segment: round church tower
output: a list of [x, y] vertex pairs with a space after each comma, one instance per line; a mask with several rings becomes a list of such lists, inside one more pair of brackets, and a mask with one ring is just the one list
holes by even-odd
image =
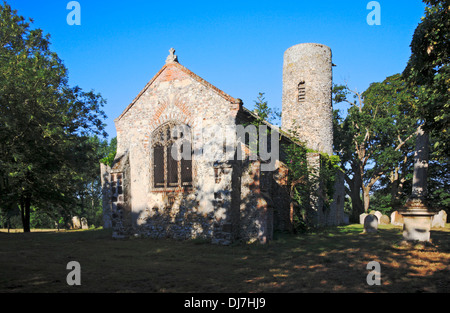
[[300, 141], [306, 142], [307, 148], [332, 155], [333, 150], [332, 97], [331, 93], [332, 87], [332, 53], [330, 48], [324, 45], [311, 43], [306, 43], [293, 46], [287, 50], [284, 55], [283, 76], [282, 113], [282, 130], [294, 132]]

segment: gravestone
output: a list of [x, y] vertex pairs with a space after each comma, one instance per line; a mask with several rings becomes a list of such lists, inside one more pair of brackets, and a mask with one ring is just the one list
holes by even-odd
[[373, 214], [377, 217], [379, 222], [381, 221], [382, 213], [379, 211], [375, 211]]
[[364, 225], [364, 222], [365, 218], [369, 215], [366, 213], [364, 213], [360, 215], [360, 224], [363, 225]]
[[378, 219], [376, 215], [370, 214], [366, 216], [364, 220], [364, 233], [376, 233], [378, 229]]
[[78, 216], [74, 216], [72, 219], [72, 223], [73, 229], [81, 229], [81, 222], [79, 217]]
[[348, 215], [344, 213], [343, 216], [343, 221], [344, 225], [346, 225], [350, 224], [349, 217]]
[[82, 217], [81, 220], [81, 228], [84, 229], [88, 229], [88, 223], [86, 218], [84, 217]]
[[396, 226], [403, 226], [403, 217], [398, 211], [394, 211], [391, 215], [391, 224], [392, 224]]
[[441, 210], [438, 214], [433, 216], [432, 219], [432, 223], [431, 227], [444, 228], [446, 228], [445, 227], [447, 220], [447, 213], [443, 210]]
[[379, 224], [386, 225], [390, 224], [390, 220], [388, 216], [386, 215], [382, 215], [379, 222], [381, 223]]

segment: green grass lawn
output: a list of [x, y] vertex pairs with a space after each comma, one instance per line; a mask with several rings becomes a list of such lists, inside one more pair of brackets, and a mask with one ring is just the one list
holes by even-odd
[[[251, 245], [237, 244], [229, 246], [216, 246], [199, 240], [187, 241], [141, 239], [113, 240], [109, 231], [102, 230], [18, 233], [0, 232], [0, 292], [178, 292], [209, 293], [288, 292], [450, 292], [450, 224], [447, 228], [432, 230], [433, 246], [423, 246], [407, 247], [399, 244], [402, 238], [400, 227], [381, 225], [378, 234], [362, 234], [362, 225], [328, 228], [313, 234], [301, 235], [277, 234], [274, 241], [266, 245]], [[65, 268], [70, 261], [78, 261], [81, 266], [81, 286], [69, 286], [65, 280], [70, 271]], [[368, 286], [366, 279], [370, 271], [366, 267], [371, 260], [381, 263], [381, 286]]]

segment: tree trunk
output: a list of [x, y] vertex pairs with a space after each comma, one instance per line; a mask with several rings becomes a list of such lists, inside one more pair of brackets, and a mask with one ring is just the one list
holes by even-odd
[[351, 193], [350, 192], [350, 196], [352, 200], [352, 220], [355, 222], [359, 222], [359, 215], [363, 213], [364, 211], [363, 204], [361, 198], [360, 189], [358, 188], [356, 189], [350, 189]]
[[369, 212], [370, 202], [370, 188], [368, 187], [363, 186], [362, 188], [363, 190], [363, 196], [364, 202], [363, 200], [364, 206], [364, 212], [367, 213]]
[[363, 213], [364, 211], [363, 203], [361, 197], [361, 192], [362, 184], [359, 173], [359, 167], [352, 165], [353, 177], [351, 178], [345, 175], [345, 179], [349, 187], [348, 194], [352, 201], [352, 211], [351, 218], [353, 222], [359, 222], [359, 215]]
[[390, 174], [390, 196], [391, 194], [390, 205], [393, 210], [394, 209], [398, 200], [399, 188], [399, 168], [398, 166], [394, 168], [394, 169]]
[[[396, 167], [390, 176], [390, 194], [391, 196], [390, 205], [393, 211], [397, 211], [402, 206], [402, 202], [401, 198], [403, 190], [404, 183], [406, 180], [405, 176], [407, 175], [407, 170], [406, 166], [400, 167]], [[408, 162], [406, 161], [407, 157], [404, 158], [404, 163]]]
[[20, 207], [21, 213], [22, 222], [23, 226], [23, 231], [26, 233], [31, 231], [30, 226], [30, 213], [31, 201], [31, 197], [29, 196], [25, 196], [25, 197], [21, 199]]

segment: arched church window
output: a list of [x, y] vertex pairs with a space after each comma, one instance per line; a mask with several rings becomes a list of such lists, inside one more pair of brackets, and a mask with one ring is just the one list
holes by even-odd
[[[153, 188], [160, 189], [188, 187], [192, 185], [192, 150], [191, 145], [190, 130], [188, 126], [179, 124], [175, 122], [169, 122], [159, 127], [152, 135], [152, 164]], [[176, 158], [171, 154], [175, 152]]]

